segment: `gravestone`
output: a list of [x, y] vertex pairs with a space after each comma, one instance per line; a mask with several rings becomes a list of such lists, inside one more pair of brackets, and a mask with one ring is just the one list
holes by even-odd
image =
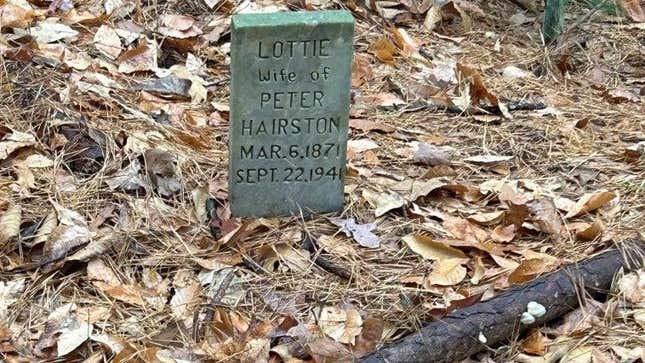
[[231, 208], [233, 215], [259, 217], [305, 214], [342, 209], [349, 110], [353, 29], [354, 19], [348, 11], [319, 11], [315, 12], [284, 12], [268, 14], [241, 14], [233, 17], [231, 51], [231, 106], [229, 152], [229, 188]]

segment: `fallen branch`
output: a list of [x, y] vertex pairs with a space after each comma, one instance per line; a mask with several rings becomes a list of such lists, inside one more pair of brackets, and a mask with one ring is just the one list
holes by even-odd
[[[485, 302], [479, 303], [452, 313], [437, 321], [430, 323], [419, 331], [362, 359], [364, 363], [387, 362], [456, 362], [468, 357], [490, 346], [507, 341], [517, 334], [555, 319], [576, 308], [579, 303], [579, 297], [585, 292], [593, 296], [600, 296], [607, 293], [616, 274], [621, 267], [628, 271], [643, 266], [643, 256], [645, 252], [645, 243], [639, 241], [624, 244], [624, 248], [611, 250], [579, 263], [569, 265], [551, 274], [539, 278], [529, 283], [506, 291]], [[534, 301], [546, 307], [546, 314], [536, 319], [534, 323], [526, 325], [520, 323], [520, 318], [530, 301]]]

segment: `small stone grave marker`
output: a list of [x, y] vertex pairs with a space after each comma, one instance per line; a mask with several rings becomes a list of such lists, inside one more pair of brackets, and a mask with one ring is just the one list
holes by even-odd
[[349, 111], [352, 47], [354, 20], [348, 11], [319, 11], [315, 12], [284, 12], [268, 14], [241, 14], [233, 17], [231, 51], [231, 105], [229, 155], [229, 185], [231, 208], [233, 215], [259, 217], [304, 214], [342, 209]]

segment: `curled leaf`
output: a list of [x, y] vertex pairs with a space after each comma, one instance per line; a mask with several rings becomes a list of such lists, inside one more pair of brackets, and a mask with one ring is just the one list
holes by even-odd
[[17, 205], [11, 205], [0, 217], [0, 245], [19, 235], [22, 212], [22, 208]]
[[407, 244], [410, 249], [424, 258], [430, 260], [437, 260], [455, 258], [465, 258], [466, 256], [462, 251], [441, 242], [435, 241], [430, 236], [415, 234], [410, 234], [403, 237], [403, 241]]
[[466, 268], [462, 264], [464, 259], [456, 258], [451, 258], [447, 259], [441, 259], [436, 262], [432, 271], [428, 277], [428, 281], [433, 285], [448, 286], [452, 286], [461, 282], [466, 276], [467, 272]]

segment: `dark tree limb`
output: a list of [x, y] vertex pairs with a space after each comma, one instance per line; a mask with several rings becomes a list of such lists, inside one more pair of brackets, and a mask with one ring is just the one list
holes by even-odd
[[[506, 291], [489, 300], [454, 312], [437, 321], [430, 323], [418, 332], [408, 336], [389, 346], [383, 348], [361, 360], [366, 363], [385, 362], [455, 362], [466, 358], [484, 349], [488, 346], [508, 341], [512, 336], [560, 317], [576, 308], [579, 304], [581, 294], [586, 293], [596, 297], [607, 294], [615, 275], [621, 267], [630, 270], [643, 266], [643, 256], [645, 252], [645, 244], [642, 240], [623, 244], [622, 248], [611, 250], [581, 262], [569, 265], [557, 271], [534, 280], [526, 284]], [[529, 325], [520, 324], [520, 317], [530, 301], [538, 302], [546, 308], [546, 314]], [[480, 332], [486, 339], [486, 345], [479, 340]]]

